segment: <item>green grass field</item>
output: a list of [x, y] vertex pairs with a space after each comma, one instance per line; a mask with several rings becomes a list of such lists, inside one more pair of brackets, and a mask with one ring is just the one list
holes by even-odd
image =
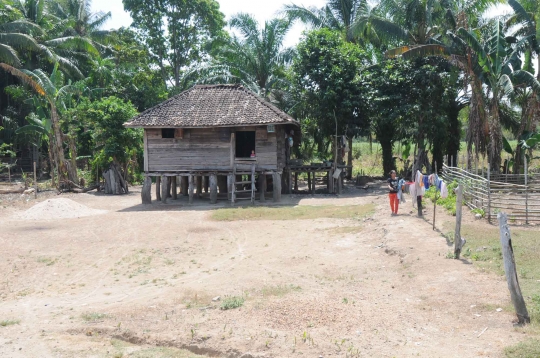
[[[379, 143], [373, 142], [371, 146], [369, 142], [361, 141], [355, 141], [353, 144], [353, 175], [361, 174], [369, 176], [383, 176], [382, 163], [382, 151]], [[396, 170], [401, 171], [404, 165], [402, 158], [402, 144], [396, 143], [393, 150], [394, 156], [396, 158]], [[459, 165], [463, 167], [466, 163], [467, 146], [466, 142], [461, 142], [461, 150], [459, 154]], [[530, 171], [540, 171], [540, 159], [533, 159], [529, 165]], [[478, 168], [482, 167], [487, 168], [487, 158], [480, 157], [478, 161]], [[540, 148], [533, 152], [533, 158], [540, 157]], [[517, 146], [517, 141], [515, 140], [509, 142], [513, 149]], [[502, 156], [503, 161], [510, 157], [505, 151]], [[412, 152], [408, 160], [412, 161]], [[476, 166], [475, 161], [473, 165]]]

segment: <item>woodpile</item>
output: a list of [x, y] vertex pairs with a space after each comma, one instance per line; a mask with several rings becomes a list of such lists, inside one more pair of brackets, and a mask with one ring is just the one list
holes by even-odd
[[128, 186], [127, 182], [122, 174], [122, 172], [119, 165], [113, 162], [105, 172], [104, 170], [103, 176], [105, 180], [104, 192], [107, 194], [115, 194], [113, 195], [128, 194]]

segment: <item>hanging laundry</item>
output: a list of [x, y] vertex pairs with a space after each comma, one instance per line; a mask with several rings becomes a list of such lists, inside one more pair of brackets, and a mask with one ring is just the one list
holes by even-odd
[[402, 188], [403, 188], [405, 184], [405, 180], [404, 179], [400, 179], [398, 182], [398, 192], [397, 197], [399, 201], [399, 203], [404, 203], [406, 202], [405, 197], [404, 197]]
[[420, 171], [417, 171], [415, 182], [416, 188], [416, 196], [423, 196], [425, 193], [425, 189], [423, 180], [424, 176]]
[[448, 196], [448, 189], [446, 185], [442, 180], [441, 183], [441, 190], [440, 188], [441, 193], [441, 197], [443, 198], [447, 198]]
[[425, 190], [428, 190], [430, 186], [429, 179], [429, 177], [427, 176], [423, 176], [423, 182]]

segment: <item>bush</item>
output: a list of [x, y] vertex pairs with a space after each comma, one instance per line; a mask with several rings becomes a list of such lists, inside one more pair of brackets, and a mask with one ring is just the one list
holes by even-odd
[[451, 215], [456, 216], [456, 196], [454, 192], [458, 185], [457, 181], [453, 181], [453, 182], [447, 185], [448, 191], [448, 197], [444, 198], [440, 197], [440, 193], [437, 192], [435, 187], [431, 186], [425, 193], [425, 198], [429, 199], [433, 203], [435, 200], [436, 195], [437, 197], [437, 205], [444, 207]]
[[233, 296], [231, 297], [225, 297], [221, 305], [221, 310], [226, 310], [233, 309], [241, 307], [244, 303], [244, 297]]

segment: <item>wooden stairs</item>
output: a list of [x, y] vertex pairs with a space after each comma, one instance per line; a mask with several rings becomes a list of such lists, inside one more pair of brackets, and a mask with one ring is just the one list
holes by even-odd
[[[255, 202], [255, 194], [256, 190], [255, 183], [255, 164], [251, 164], [251, 172], [237, 172], [237, 168], [236, 163], [233, 168], [233, 178], [234, 182], [232, 186], [231, 201], [233, 205], [236, 201], [243, 200], [250, 200], [253, 205]], [[241, 176], [246, 175], [250, 176], [250, 180], [244, 181], [236, 181], [237, 174]], [[237, 197], [237, 194], [241, 193], [250, 193], [250, 197]], [[249, 185], [247, 184], [251, 184], [251, 189], [243, 189], [244, 185]], [[237, 190], [237, 185], [240, 185], [242, 189]]]

